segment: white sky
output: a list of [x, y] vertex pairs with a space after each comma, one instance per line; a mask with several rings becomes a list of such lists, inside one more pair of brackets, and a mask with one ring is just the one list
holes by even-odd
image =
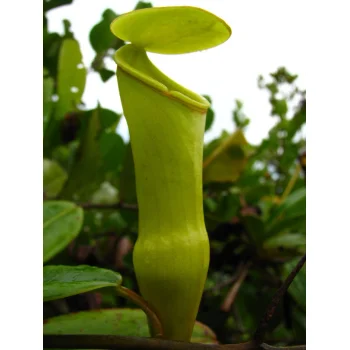
[[[212, 99], [212, 106], [216, 114], [214, 123], [204, 138], [207, 141], [219, 135], [223, 129], [234, 131], [232, 116], [235, 99], [241, 99], [244, 104], [244, 111], [251, 121], [246, 133], [247, 141], [254, 144], [260, 143], [276, 120], [269, 116], [270, 109], [268, 94], [257, 87], [257, 77], [261, 74], [265, 76], [284, 65], [291, 73], [300, 75], [297, 83], [300, 88], [305, 89], [306, 66], [305, 55], [301, 44], [306, 28], [304, 19], [302, 1], [260, 0], [149, 0], [155, 6], [185, 5], [201, 7], [224, 19], [232, 28], [232, 35], [228, 41], [218, 47], [201, 52], [182, 55], [170, 55], [148, 54], [153, 63], [171, 78], [197, 93], [209, 95]], [[90, 65], [95, 54], [89, 42], [89, 30], [101, 20], [102, 12], [108, 8], [119, 14], [132, 10], [138, 0], [101, 0], [97, 1], [75, 0], [72, 4], [48, 12], [49, 31], [63, 32], [62, 20], [67, 19], [71, 21], [74, 34], [80, 44], [86, 66]], [[116, 79], [112, 78], [104, 84], [97, 73], [89, 73], [83, 99], [88, 108], [94, 108], [99, 100], [103, 107], [122, 112]], [[128, 139], [127, 125], [124, 118], [117, 130], [124, 139]], [[116, 66], [112, 60], [107, 67], [114, 70]]]

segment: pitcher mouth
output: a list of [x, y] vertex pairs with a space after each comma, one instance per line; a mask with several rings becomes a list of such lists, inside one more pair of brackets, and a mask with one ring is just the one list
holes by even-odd
[[123, 71], [139, 81], [147, 85], [156, 91], [189, 107], [190, 109], [194, 109], [206, 113], [207, 109], [209, 108], [210, 104], [205, 98], [187, 89], [171, 79], [154, 66], [148, 57], [144, 49], [131, 44], [127, 44], [118, 50], [115, 54], [114, 58], [119, 68]]

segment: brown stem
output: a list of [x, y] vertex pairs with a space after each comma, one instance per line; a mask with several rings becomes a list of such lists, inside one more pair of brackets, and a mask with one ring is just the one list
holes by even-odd
[[51, 349], [59, 348], [64, 349], [101, 349], [134, 350], [207, 350], [212, 349], [225, 350], [223, 349], [232, 350], [305, 350], [306, 346], [288, 347], [272, 347], [266, 344], [259, 345], [253, 342], [249, 342], [237, 344], [230, 344], [224, 345], [210, 344], [190, 343], [167, 340], [162, 339], [130, 337], [106, 335], [44, 335], [44, 340], [43, 342], [44, 348]]
[[156, 313], [146, 301], [140, 296], [136, 293], [131, 290], [124, 287], [117, 287], [117, 293], [121, 296], [126, 298], [130, 300], [140, 307], [146, 314], [148, 318], [151, 328], [152, 337], [161, 338], [163, 335], [163, 328], [161, 323]]
[[252, 264], [248, 263], [242, 268], [242, 269], [237, 280], [232, 286], [225, 299], [221, 306], [221, 310], [227, 312], [231, 309], [232, 304], [233, 304], [236, 297], [242, 284], [246, 277], [248, 273], [250, 265]]
[[138, 208], [136, 204], [131, 204], [120, 202], [119, 203], [111, 204], [104, 204], [84, 203], [78, 203], [79, 206], [85, 209], [97, 209], [95, 210], [102, 209], [123, 209], [134, 210], [134, 211], [138, 210]]
[[306, 350], [306, 345], [295, 346], [283, 347], [277, 347], [271, 346], [267, 344], [262, 344], [260, 347], [265, 350]]
[[[84, 203], [76, 203], [76, 204], [84, 209], [91, 210], [113, 210], [124, 209], [134, 211], [138, 211], [138, 207], [137, 204], [132, 204], [120, 202], [119, 203], [111, 204], [104, 204]], [[205, 216], [210, 218], [210, 216], [206, 214], [205, 215]], [[214, 220], [219, 221], [218, 219], [212, 218]]]
[[276, 292], [263, 317], [260, 322], [258, 327], [254, 335], [254, 338], [257, 343], [261, 343], [264, 337], [265, 332], [267, 331], [269, 321], [272, 318], [279, 303], [297, 274], [303, 266], [306, 260], [306, 253], [299, 261], [295, 268], [291, 272], [283, 283], [281, 287]]
[[257, 346], [252, 347], [252, 343], [247, 343], [228, 345], [212, 345], [196, 343], [190, 343], [167, 340], [161, 339], [118, 336], [106, 335], [44, 335], [44, 348], [77, 349], [107, 349], [130, 350], [142, 350], [146, 349], [163, 350], [188, 350], [186, 349], [195, 350], [224, 349], [241, 350], [260, 350]]

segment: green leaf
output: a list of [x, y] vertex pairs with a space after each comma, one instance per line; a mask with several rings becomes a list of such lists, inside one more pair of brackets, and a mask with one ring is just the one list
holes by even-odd
[[[205, 131], [208, 131], [211, 127], [213, 123], [215, 116], [215, 114], [212, 108], [210, 106], [207, 111], [206, 118]], [[211, 105], [212, 102], [211, 97], [207, 95], [203, 95], [204, 98], [208, 100]]]
[[115, 75], [115, 72], [107, 69], [105, 68], [103, 68], [99, 70], [99, 73], [102, 81], [104, 82], [108, 81], [111, 77]]
[[212, 100], [210, 96], [208, 95], [202, 95], [205, 99], [209, 101], [210, 104], [212, 104]]
[[306, 239], [305, 235], [301, 234], [295, 234], [291, 233], [289, 234], [285, 234], [274, 236], [265, 241], [263, 245], [263, 248], [267, 250], [281, 249], [294, 249], [300, 251], [298, 252], [303, 252], [305, 251], [306, 243]]
[[125, 150], [125, 145], [123, 139], [118, 134], [114, 133], [103, 133], [100, 139], [100, 149], [104, 164], [102, 165], [106, 171], [117, 171], [121, 165], [124, 158]]
[[115, 129], [121, 117], [122, 116], [110, 110], [98, 107], [96, 109], [83, 113], [80, 118], [82, 124], [80, 142], [79, 148], [76, 154], [75, 161], [71, 169], [66, 185], [62, 191], [61, 195], [65, 198], [74, 198], [82, 201], [89, 200], [93, 192], [97, 190], [100, 185], [106, 178], [107, 171], [118, 171], [123, 159], [125, 146], [123, 141], [119, 135], [115, 134]]
[[306, 208], [306, 189], [307, 188], [303, 187], [292, 192], [282, 203], [278, 208], [274, 214], [277, 216], [282, 214], [286, 214], [286, 217], [293, 217], [298, 216], [302, 214], [305, 214]]
[[120, 274], [110, 270], [85, 265], [73, 266], [54, 265], [52, 266], [45, 266], [43, 272], [43, 298], [44, 302], [63, 298], [110, 286], [118, 286], [122, 283], [122, 278]]
[[213, 212], [217, 209], [218, 205], [216, 201], [209, 197], [205, 197], [203, 200], [203, 204], [205, 209], [208, 209], [209, 212]]
[[294, 167], [295, 161], [298, 157], [299, 153], [299, 148], [297, 144], [290, 143], [285, 142], [285, 148], [283, 153], [279, 161], [279, 166], [283, 169], [289, 170], [290, 169]]
[[[293, 281], [288, 290], [288, 292], [298, 304], [302, 307], [305, 312], [306, 310], [306, 263], [296, 276]], [[282, 272], [283, 279], [287, 278], [287, 277], [297, 264], [300, 258], [295, 258], [284, 265]]]
[[236, 106], [233, 112], [233, 120], [235, 124], [236, 128], [243, 129], [250, 123], [250, 119], [244, 114], [242, 110], [243, 108], [243, 104], [240, 100], [236, 100]]
[[93, 191], [95, 191], [103, 180], [102, 166], [103, 166], [102, 158], [99, 147], [99, 136], [101, 132], [101, 125], [99, 115], [99, 109], [96, 109], [84, 115], [85, 128], [82, 130], [82, 134], [76, 160], [72, 168], [65, 186], [62, 192], [62, 196], [65, 198], [73, 198], [75, 196], [81, 200], [88, 200]]
[[108, 130], [115, 131], [119, 123], [122, 116], [122, 115], [115, 112], [106, 108], [98, 107], [98, 110], [101, 127], [101, 131], [106, 130]]
[[290, 121], [288, 127], [288, 139], [292, 139], [294, 136], [306, 122], [306, 100], [303, 100], [300, 105], [299, 109], [296, 112], [293, 117]]
[[245, 227], [249, 234], [249, 236], [252, 240], [256, 247], [259, 248], [262, 246], [262, 243], [266, 238], [264, 223], [260, 217], [255, 215], [243, 215], [242, 217], [242, 221]]
[[285, 67], [280, 67], [275, 73], [271, 73], [270, 76], [274, 78], [277, 83], [287, 83], [291, 84], [292, 83], [296, 80], [298, 76], [297, 75], [293, 75], [288, 72]]
[[61, 6], [68, 5], [73, 3], [73, 0], [45, 0], [43, 4], [44, 13], [50, 10]]
[[181, 6], [169, 7], [148, 8], [127, 13], [120, 16], [113, 21], [111, 25], [111, 30], [114, 35], [122, 40], [127, 41], [150, 52], [166, 54], [180, 54], [199, 51], [211, 48], [219, 45], [228, 40], [231, 34], [231, 29], [223, 20], [212, 14], [204, 10], [198, 8], [186, 6]]
[[151, 8], [152, 6], [153, 5], [149, 2], [139, 1], [136, 5], [134, 9], [135, 10], [137, 10], [147, 8]]
[[52, 115], [47, 122], [46, 126], [46, 130], [44, 130], [43, 147], [43, 154], [44, 158], [54, 158], [53, 156], [53, 152], [56, 148], [60, 146], [62, 142], [61, 137], [61, 133], [62, 121], [55, 119]]
[[113, 35], [110, 30], [110, 24], [118, 15], [114, 11], [110, 9], [106, 9], [102, 15], [102, 20], [91, 29], [89, 37], [91, 46], [92, 46], [96, 53], [101, 53], [111, 48], [116, 49], [124, 45], [124, 42]]
[[274, 224], [268, 226], [268, 236], [270, 237], [280, 233], [293, 233], [291, 232], [304, 233], [305, 235], [306, 229], [306, 215], [304, 214], [305, 215], [296, 216], [289, 218], [284, 219], [276, 220]]
[[64, 201], [45, 201], [43, 207], [43, 259], [44, 263], [60, 252], [77, 236], [81, 229], [83, 222], [83, 210], [73, 203]]
[[269, 231], [275, 230], [275, 226], [280, 224], [284, 220], [295, 218], [301, 219], [306, 216], [306, 188], [302, 187], [292, 192], [277, 208], [271, 215], [267, 229]]
[[47, 159], [43, 159], [43, 189], [45, 194], [47, 198], [53, 198], [57, 196], [61, 191], [63, 186], [66, 181], [68, 176], [65, 170], [61, 168], [57, 162]]
[[273, 95], [277, 94], [278, 90], [278, 88], [276, 84], [274, 83], [269, 83], [271, 84], [266, 84], [265, 86], [271, 93]]
[[61, 46], [63, 39], [58, 33], [49, 33], [44, 26], [43, 45], [45, 49], [43, 52], [43, 66], [48, 70], [51, 77], [55, 79], [57, 78], [58, 62], [58, 58]]
[[[106, 309], [102, 310], [85, 311], [59, 316], [45, 320], [43, 328], [44, 334], [91, 334], [96, 335], [100, 334], [107, 335], [146, 337], [150, 336], [147, 322], [147, 318], [143, 311], [139, 309]], [[215, 334], [210, 328], [199, 322], [196, 322], [192, 334], [191, 342], [198, 343], [216, 344], [217, 342]]]
[[47, 77], [43, 79], [43, 109], [44, 127], [43, 129], [45, 133], [45, 131], [47, 126], [50, 119], [51, 113], [53, 108], [53, 104], [52, 97], [54, 90], [54, 79], [50, 77]]
[[258, 179], [256, 179], [256, 182], [246, 187], [243, 192], [245, 197], [245, 200], [252, 205], [256, 203], [264, 197], [267, 196], [273, 196], [274, 192], [273, 193], [274, 189], [273, 185], [269, 184], [256, 184], [258, 183]]
[[247, 158], [245, 153], [244, 146], [248, 144], [241, 130], [238, 130], [230, 136], [225, 135], [208, 146], [211, 150], [204, 160], [203, 165], [204, 170], [203, 177], [204, 183], [213, 182], [232, 182], [237, 180], [244, 169], [247, 162]]
[[212, 108], [209, 107], [207, 111], [206, 118], [205, 131], [208, 131], [211, 127], [213, 123], [215, 116], [215, 114]]
[[73, 39], [74, 37], [73, 32], [71, 30], [71, 22], [69, 20], [65, 19], [63, 20], [64, 32], [64, 37], [67, 38], [71, 38]]
[[287, 101], [283, 99], [279, 99], [271, 98], [270, 101], [272, 106], [272, 110], [271, 114], [274, 115], [279, 116], [282, 118], [284, 118], [286, 116], [288, 109]]
[[82, 62], [82, 56], [78, 41], [71, 39], [65, 39], [62, 44], [60, 50], [58, 65], [57, 90], [59, 98], [56, 110], [56, 119], [62, 119], [67, 112], [75, 111], [77, 109], [77, 105], [81, 103], [81, 99], [84, 91], [86, 79], [86, 70]]
[[215, 215], [216, 217], [220, 218], [221, 221], [231, 221], [233, 217], [237, 215], [239, 211], [240, 205], [239, 194], [227, 192], [222, 196], [221, 197], [216, 210]]

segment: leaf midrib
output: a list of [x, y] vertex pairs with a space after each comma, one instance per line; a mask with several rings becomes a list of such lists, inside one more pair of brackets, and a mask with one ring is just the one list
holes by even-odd
[[51, 218], [45, 222], [44, 221], [43, 228], [43, 229], [47, 228], [50, 224], [58, 219], [63, 216], [78, 208], [75, 206], [74, 206], [70, 208], [67, 208], [59, 213], [59, 214]]

